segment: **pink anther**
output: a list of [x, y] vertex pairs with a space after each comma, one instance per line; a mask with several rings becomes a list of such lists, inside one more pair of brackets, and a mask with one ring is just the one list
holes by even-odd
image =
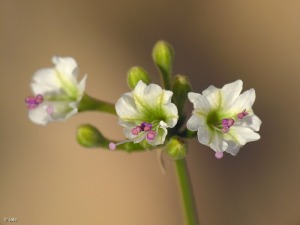
[[215, 155], [216, 158], [219, 159], [223, 158], [223, 152], [216, 152]]
[[147, 139], [150, 140], [154, 140], [157, 134], [155, 134], [157, 133], [151, 130], [147, 133]]
[[242, 118], [246, 116], [250, 113], [246, 112], [246, 110], [245, 108], [242, 112], [237, 115], [237, 117], [240, 119], [244, 119]]
[[115, 150], [116, 148], [116, 144], [112, 142], [110, 142], [109, 145], [109, 149], [111, 150]]

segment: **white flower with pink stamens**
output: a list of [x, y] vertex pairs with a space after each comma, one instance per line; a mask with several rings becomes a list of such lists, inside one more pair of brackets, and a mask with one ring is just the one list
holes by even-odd
[[145, 140], [150, 144], [154, 146], [159, 145], [164, 143], [167, 133], [167, 128], [171, 128], [176, 125], [178, 118], [178, 111], [175, 104], [171, 103], [172, 91], [165, 90], [155, 84], [151, 84], [147, 85], [141, 81], [139, 81], [135, 88], [130, 92], [123, 94], [116, 104], [116, 111], [119, 118], [119, 124], [124, 127], [124, 134], [129, 139], [116, 144], [112, 143], [109, 144], [110, 149], [115, 149], [117, 145], [127, 142], [131, 142], [138, 143]]
[[209, 87], [200, 94], [191, 92], [188, 95], [189, 100], [194, 104], [194, 110], [191, 117], [187, 123], [187, 128], [192, 131], [197, 131], [198, 138], [199, 142], [212, 148], [216, 153], [216, 158], [222, 158], [224, 150], [225, 151], [233, 155], [237, 154], [240, 148], [248, 142], [259, 140], [261, 136], [256, 132], [260, 130], [261, 120], [253, 113], [252, 106], [256, 97], [254, 89], [250, 89], [241, 94], [243, 82], [240, 80], [225, 85], [220, 89], [213, 86]]
[[67, 57], [63, 58], [54, 56], [51, 61], [55, 64], [55, 68], [47, 68], [38, 70], [33, 76], [33, 80], [31, 84], [32, 89], [35, 96], [25, 98], [25, 101], [29, 110], [29, 118], [35, 123], [45, 125], [51, 121], [62, 121], [67, 119], [78, 112], [77, 106], [83, 96], [86, 82], [86, 74], [80, 82], [77, 81], [78, 71], [78, 66], [76, 62], [73, 58]]

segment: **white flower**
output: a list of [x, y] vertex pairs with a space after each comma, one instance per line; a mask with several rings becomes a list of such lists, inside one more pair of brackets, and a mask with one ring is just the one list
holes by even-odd
[[261, 120], [253, 113], [252, 106], [256, 97], [254, 89], [250, 89], [241, 94], [243, 82], [240, 80], [224, 85], [221, 90], [213, 86], [209, 87], [200, 94], [190, 92], [188, 95], [189, 100], [193, 103], [194, 107], [193, 114], [187, 123], [187, 128], [192, 131], [199, 131], [197, 132], [199, 142], [212, 148], [216, 152], [215, 156], [218, 158], [222, 158], [224, 150], [225, 151], [233, 155], [237, 154], [240, 148], [248, 142], [255, 141], [260, 139], [260, 135], [254, 131], [259, 131], [261, 123]]
[[155, 84], [151, 84], [147, 85], [141, 81], [139, 81], [135, 88], [130, 92], [123, 94], [116, 104], [116, 111], [119, 118], [119, 124], [124, 127], [124, 133], [128, 140], [115, 144], [111, 143], [109, 148], [114, 149], [118, 145], [127, 142], [131, 142], [138, 143], [145, 139], [152, 146], [163, 144], [167, 134], [167, 128], [171, 128], [176, 125], [178, 118], [178, 111], [175, 104], [171, 103], [172, 91], [164, 90], [159, 86]]
[[33, 76], [33, 80], [31, 84], [32, 89], [35, 96], [26, 98], [25, 101], [29, 110], [29, 118], [35, 123], [45, 125], [51, 121], [62, 121], [67, 119], [78, 112], [77, 105], [81, 99], [84, 93], [85, 85], [87, 76], [85, 75], [83, 79], [79, 82], [77, 81], [78, 71], [78, 66], [75, 60], [69, 57], [64, 58], [55, 56], [51, 59], [55, 66], [54, 68], [47, 68], [38, 70]]

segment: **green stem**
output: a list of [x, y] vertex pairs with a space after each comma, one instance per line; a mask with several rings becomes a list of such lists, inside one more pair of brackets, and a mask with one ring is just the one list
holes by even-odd
[[188, 225], [199, 225], [198, 218], [193, 196], [192, 189], [190, 182], [189, 175], [185, 159], [180, 159], [175, 161], [176, 173], [177, 171], [178, 182], [180, 187], [182, 204], [184, 209], [185, 220], [185, 224]]
[[112, 104], [101, 100], [96, 99], [86, 94], [84, 94], [82, 100], [80, 101], [78, 109], [79, 109], [79, 112], [90, 111], [97, 111], [109, 113], [117, 115], [116, 114], [115, 105]]

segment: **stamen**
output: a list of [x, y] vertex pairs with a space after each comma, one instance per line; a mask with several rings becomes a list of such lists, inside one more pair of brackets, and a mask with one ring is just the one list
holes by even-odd
[[151, 130], [152, 128], [152, 124], [147, 124], [146, 126], [145, 124], [144, 131], [146, 131], [146, 132]]
[[123, 144], [127, 142], [132, 142], [136, 139], [129, 139], [131, 140], [126, 140], [116, 143], [110, 142], [109, 145], [109, 149], [111, 150], [115, 150], [117, 146]]
[[111, 150], [115, 150], [116, 148], [116, 144], [112, 142], [110, 142], [109, 145], [109, 149]]
[[147, 133], [147, 139], [150, 140], [154, 140], [154, 139], [156, 136], [157, 135], [156, 132], [155, 132], [151, 130]]
[[237, 117], [240, 119], [244, 119], [242, 118], [246, 116], [250, 113], [246, 112], [246, 110], [245, 108], [242, 112], [237, 115]]
[[234, 120], [230, 118], [231, 119], [226, 119], [226, 118], [222, 120], [222, 127], [221, 131], [224, 133], [227, 133], [229, 130], [232, 125], [233, 127], [234, 122], [235, 122]]
[[39, 103], [43, 102], [43, 96], [39, 94], [35, 97], [35, 101], [37, 104], [41, 104]]
[[138, 135], [139, 131], [138, 133], [137, 128], [132, 128], [131, 133], [134, 135]]
[[38, 95], [35, 97], [32, 96], [25, 98], [25, 102], [27, 105], [28, 109], [32, 109], [36, 108], [39, 104], [43, 102], [43, 96], [39, 94], [40, 95]]
[[50, 105], [46, 108], [46, 112], [50, 115], [53, 114], [54, 110], [52, 106]]
[[140, 126], [141, 130], [144, 131], [144, 129], [147, 124], [146, 122], [142, 122]]
[[228, 127], [229, 128], [233, 125], [235, 121], [232, 119], [223, 119], [222, 122], [222, 126], [224, 127]]
[[223, 152], [217, 152], [216, 151], [215, 156], [217, 159], [221, 159], [223, 156]]

